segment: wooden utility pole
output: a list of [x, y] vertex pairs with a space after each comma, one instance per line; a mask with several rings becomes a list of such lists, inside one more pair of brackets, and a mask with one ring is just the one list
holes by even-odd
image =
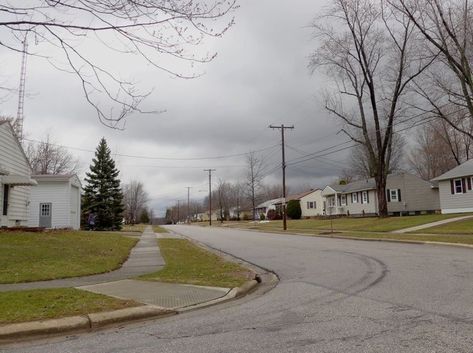
[[276, 129], [280, 129], [281, 131], [281, 138], [282, 144], [281, 142], [282, 150], [282, 176], [283, 198], [282, 207], [283, 219], [283, 229], [287, 231], [287, 227], [286, 196], [286, 187], [285, 172], [286, 168], [285, 157], [285, 134], [284, 134], [286, 129], [294, 129], [294, 125], [288, 126], [284, 126], [286, 125], [282, 124], [278, 126], [276, 125], [270, 125], [269, 128]]
[[191, 187], [186, 187], [187, 189], [187, 214], [186, 221], [189, 225], [191, 223], [190, 220], [190, 191]]
[[203, 170], [209, 173], [209, 226], [213, 225], [212, 224], [212, 209], [211, 192], [211, 184], [212, 172], [217, 170], [215, 169], [205, 169]]

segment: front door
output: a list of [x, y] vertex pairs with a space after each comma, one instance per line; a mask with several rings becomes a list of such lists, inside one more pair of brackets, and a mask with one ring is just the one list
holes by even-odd
[[50, 203], [40, 203], [39, 206], [39, 226], [42, 227], [47, 228], [51, 228], [52, 226], [52, 204]]

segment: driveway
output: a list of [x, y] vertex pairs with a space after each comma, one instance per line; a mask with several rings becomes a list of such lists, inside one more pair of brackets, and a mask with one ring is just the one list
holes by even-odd
[[261, 233], [231, 229], [214, 229], [185, 226], [172, 226], [173, 230], [277, 272], [281, 280], [277, 287], [262, 296], [255, 295], [231, 303], [152, 322], [46, 342], [39, 342], [5, 349], [4, 352], [46, 352], [50, 353], [81, 352], [122, 352], [133, 353], [180, 352], [207, 353], [236, 352], [308, 352], [361, 353], [402, 352], [424, 353], [472, 352], [473, 343], [473, 250], [452, 247], [343, 240]]

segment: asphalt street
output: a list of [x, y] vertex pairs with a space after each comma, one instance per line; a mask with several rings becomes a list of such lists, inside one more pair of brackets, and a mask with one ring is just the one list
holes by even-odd
[[228, 229], [173, 226], [174, 230], [214, 247], [276, 272], [280, 278], [279, 285], [263, 295], [255, 294], [231, 303], [186, 313], [165, 319], [64, 338], [18, 345], [1, 349], [2, 352], [46, 352], [50, 353], [91, 352], [163, 353], [270, 352], [407, 352], [424, 353], [473, 352], [473, 249], [439, 246], [357, 241], [259, 233]]

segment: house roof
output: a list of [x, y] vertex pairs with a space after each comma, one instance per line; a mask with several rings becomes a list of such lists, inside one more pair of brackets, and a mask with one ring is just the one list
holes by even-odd
[[274, 199], [266, 201], [256, 206], [256, 208], [266, 208], [275, 204], [280, 203], [281, 203], [283, 199], [281, 198], [276, 198], [278, 199]]
[[69, 182], [72, 178], [77, 185], [81, 187], [81, 183], [79, 178], [78, 178], [76, 174], [61, 174], [57, 175], [49, 174], [43, 174], [39, 175], [33, 175], [32, 178], [38, 181], [57, 182]]
[[443, 174], [431, 180], [434, 181], [439, 181], [456, 178], [462, 177], [469, 176], [473, 175], [473, 159], [471, 159], [467, 161], [458, 166]]
[[349, 183], [344, 185], [342, 185], [336, 184], [328, 186], [332, 189], [337, 193], [348, 193], [366, 190], [371, 190], [376, 188], [376, 183], [374, 178], [368, 178], [370, 179], [366, 179]]

